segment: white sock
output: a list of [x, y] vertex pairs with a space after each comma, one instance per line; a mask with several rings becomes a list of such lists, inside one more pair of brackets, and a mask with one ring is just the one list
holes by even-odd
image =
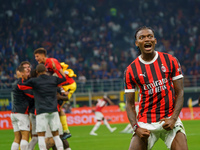
[[126, 131], [131, 129], [132, 128], [131, 124], [128, 124], [124, 130], [122, 131]]
[[11, 148], [11, 150], [18, 150], [19, 148], [19, 144], [15, 142], [13, 142]]
[[111, 131], [112, 128], [110, 126], [106, 119], [104, 119], [104, 123], [109, 130]]
[[67, 148], [64, 150], [71, 150], [71, 148]]
[[97, 121], [97, 122], [93, 128], [91, 132], [95, 132], [100, 126], [101, 125], [101, 121]]
[[28, 141], [22, 139], [20, 143], [20, 149], [23, 150], [27, 150], [28, 148]]
[[34, 150], [34, 148], [38, 141], [38, 137], [34, 137], [34, 135], [28, 145], [28, 150]]
[[38, 141], [39, 149], [42, 150], [48, 150], [46, 148], [45, 137], [43, 136], [38, 136]]
[[63, 149], [63, 145], [62, 141], [58, 135], [56, 136], [54, 136], [53, 139], [54, 139], [57, 150], [63, 150], [64, 148]]

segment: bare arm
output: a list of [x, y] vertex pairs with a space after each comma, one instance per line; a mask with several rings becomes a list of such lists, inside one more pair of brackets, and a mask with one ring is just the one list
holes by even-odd
[[171, 117], [172, 118], [176, 120], [177, 120], [178, 117], [180, 113], [183, 106], [184, 99], [184, 95], [183, 82], [183, 78], [173, 81], [175, 93], [175, 104], [174, 111]]
[[105, 98], [110, 105], [114, 105], [114, 104], [109, 98]]
[[130, 92], [132, 93], [127, 93], [125, 94], [126, 98], [126, 109], [128, 118], [132, 126], [137, 122], [136, 119], [135, 103], [135, 92]]
[[174, 111], [171, 117], [169, 118], [165, 118], [160, 120], [162, 121], [160, 122], [165, 121], [164, 125], [163, 123], [163, 128], [166, 130], [172, 130], [174, 127], [176, 121], [180, 113], [183, 106], [184, 98], [183, 82], [183, 78], [173, 81], [175, 93], [175, 104]]

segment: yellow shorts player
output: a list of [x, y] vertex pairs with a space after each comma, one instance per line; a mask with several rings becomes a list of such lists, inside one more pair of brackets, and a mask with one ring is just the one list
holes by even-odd
[[[76, 90], [77, 86], [75, 80], [72, 78], [77, 76], [76, 75], [72, 69], [67, 69], [68, 67], [68, 65], [63, 62], [61, 63], [60, 63], [62, 67], [64, 74], [65, 72], [66, 81], [63, 85], [62, 83], [62, 91], [60, 91], [66, 94], [67, 93], [68, 99], [69, 101], [72, 96], [72, 95]], [[63, 128], [63, 133], [64, 131], [62, 139], [65, 139], [71, 137], [71, 134], [68, 127], [66, 115], [63, 111], [62, 108], [66, 101], [63, 101], [63, 102], [60, 107], [60, 113], [59, 111], [60, 118]]]

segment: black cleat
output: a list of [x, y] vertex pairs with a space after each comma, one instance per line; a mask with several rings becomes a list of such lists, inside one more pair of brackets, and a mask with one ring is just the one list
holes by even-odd
[[65, 131], [61, 139], [64, 140], [71, 137], [72, 136], [71, 133], [67, 133]]

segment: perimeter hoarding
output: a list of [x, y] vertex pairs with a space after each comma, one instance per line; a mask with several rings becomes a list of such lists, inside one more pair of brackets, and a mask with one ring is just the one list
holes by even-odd
[[[76, 108], [72, 109], [72, 113], [70, 114], [66, 114], [69, 127], [70, 126], [89, 125], [94, 125], [96, 121], [92, 109], [89, 107], [83, 107], [81, 108]], [[104, 117], [110, 120], [109, 123], [113, 124], [120, 123], [127, 123], [129, 122], [125, 111], [122, 112], [120, 111], [118, 106], [117, 105], [115, 106], [107, 106], [103, 111]], [[193, 109], [192, 110], [188, 108], [183, 108], [179, 116], [181, 119], [182, 120], [189, 120], [193, 119], [195, 120], [200, 119], [200, 107], [193, 107]], [[12, 125], [10, 117], [11, 111], [0, 111], [0, 129], [12, 129]]]

